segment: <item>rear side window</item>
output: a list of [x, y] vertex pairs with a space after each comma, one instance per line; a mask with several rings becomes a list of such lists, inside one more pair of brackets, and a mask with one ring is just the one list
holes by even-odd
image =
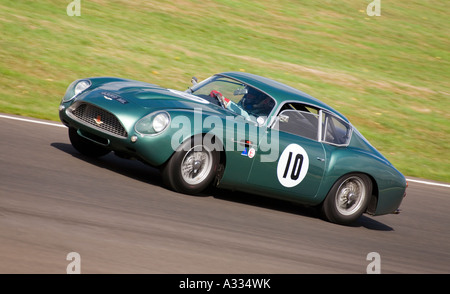
[[352, 131], [352, 125], [329, 111], [312, 106], [293, 102], [289, 102], [282, 105], [279, 113], [272, 127], [277, 130], [307, 138], [321, 142], [338, 146], [347, 146], [350, 142]]
[[297, 135], [311, 139], [316, 140], [318, 139], [318, 127], [319, 115], [310, 112], [295, 110], [283, 110], [279, 115], [278, 119], [274, 127], [277, 130]]
[[351, 125], [339, 118], [329, 113], [322, 112], [322, 129], [321, 133], [322, 137], [320, 141], [336, 145], [348, 145], [350, 141], [351, 137], [352, 130]]

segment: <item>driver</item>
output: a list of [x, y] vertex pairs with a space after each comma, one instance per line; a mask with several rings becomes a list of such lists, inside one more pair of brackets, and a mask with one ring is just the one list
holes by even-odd
[[270, 113], [275, 103], [272, 98], [261, 92], [253, 88], [249, 87], [248, 88], [247, 92], [237, 104], [247, 111], [256, 115], [261, 116], [266, 116]]

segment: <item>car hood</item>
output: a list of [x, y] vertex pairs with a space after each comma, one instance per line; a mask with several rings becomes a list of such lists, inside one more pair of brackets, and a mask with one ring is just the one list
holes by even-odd
[[116, 78], [91, 78], [92, 88], [81, 95], [78, 99], [93, 103], [110, 110], [117, 109], [127, 110], [140, 108], [146, 112], [154, 110], [163, 109], [167, 110], [172, 109], [200, 109], [209, 113], [219, 115], [221, 114], [230, 115], [234, 114], [214, 104], [197, 96], [182, 91], [171, 89], [148, 83], [132, 80]]

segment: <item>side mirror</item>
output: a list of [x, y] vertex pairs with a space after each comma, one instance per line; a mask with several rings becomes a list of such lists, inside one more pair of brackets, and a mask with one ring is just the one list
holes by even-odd
[[191, 79], [191, 83], [195, 86], [198, 82], [198, 80], [194, 75]]

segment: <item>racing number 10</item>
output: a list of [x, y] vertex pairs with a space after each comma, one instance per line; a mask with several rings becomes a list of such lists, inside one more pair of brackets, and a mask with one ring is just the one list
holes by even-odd
[[302, 182], [308, 172], [309, 166], [309, 158], [307, 152], [300, 145], [294, 144], [290, 144], [285, 148], [280, 157], [277, 166], [277, 178], [281, 185], [287, 188], [291, 188], [297, 185]]
[[[299, 178], [304, 158], [302, 154], [296, 154], [295, 158], [294, 159], [292, 170], [290, 176], [291, 180], [296, 180]], [[283, 176], [283, 178], [286, 178], [289, 172], [293, 155], [293, 153], [289, 152], [288, 158]]]

